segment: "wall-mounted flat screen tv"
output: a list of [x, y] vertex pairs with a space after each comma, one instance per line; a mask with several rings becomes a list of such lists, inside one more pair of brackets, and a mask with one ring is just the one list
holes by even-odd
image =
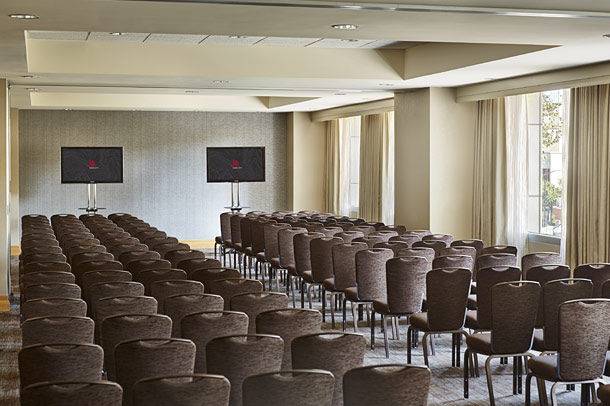
[[61, 147], [61, 183], [123, 183], [123, 147]]
[[207, 182], [265, 182], [265, 147], [207, 147]]

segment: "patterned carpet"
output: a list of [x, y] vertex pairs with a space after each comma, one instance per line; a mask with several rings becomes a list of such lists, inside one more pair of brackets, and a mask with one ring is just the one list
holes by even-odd
[[[451, 367], [451, 340], [449, 336], [436, 337], [436, 355], [429, 357], [433, 376], [428, 405], [455, 405], [464, 406], [489, 404], [486, 383], [483, 369], [481, 369], [481, 376], [470, 380], [470, 399], [466, 400], [462, 398], [462, 369]], [[18, 310], [14, 308], [10, 313], [0, 313], [0, 406], [19, 405], [18, 376], [17, 355], [21, 345]], [[401, 325], [401, 340], [390, 340], [390, 358], [386, 360], [383, 345], [383, 336], [378, 327], [376, 337], [376, 349], [367, 351], [365, 361], [366, 365], [392, 363], [406, 363], [406, 326]], [[524, 395], [512, 395], [512, 366], [502, 366], [496, 361], [493, 379], [497, 405], [524, 405]], [[576, 405], [580, 403], [580, 396], [578, 392], [560, 392], [559, 401], [560, 405]], [[413, 364], [423, 365], [423, 356], [420, 347], [413, 351]], [[14, 258], [12, 269], [13, 286], [18, 294], [17, 263]], [[535, 384], [532, 384], [532, 398], [534, 406], [539, 404]], [[368, 339], [369, 329], [362, 324], [359, 330]], [[330, 331], [330, 322], [324, 327]], [[485, 359], [480, 357], [481, 368]], [[351, 317], [348, 326], [351, 331]]]

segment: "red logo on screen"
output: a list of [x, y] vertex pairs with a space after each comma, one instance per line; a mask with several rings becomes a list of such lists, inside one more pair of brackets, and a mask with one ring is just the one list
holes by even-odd
[[87, 165], [89, 169], [98, 169], [96, 161], [92, 159], [90, 159], [89, 161], [88, 159]]
[[241, 169], [241, 166], [239, 160], [235, 159], [234, 158], [231, 162], [231, 166], [233, 170]]

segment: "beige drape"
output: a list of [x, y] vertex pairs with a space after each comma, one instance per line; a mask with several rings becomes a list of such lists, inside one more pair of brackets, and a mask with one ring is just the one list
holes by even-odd
[[500, 244], [506, 242], [506, 177], [506, 132], [504, 99], [491, 99], [477, 102], [477, 110], [475, 134], [474, 187], [473, 200], [473, 214], [472, 237], [481, 239], [487, 244]]
[[384, 165], [387, 161], [388, 147], [388, 122], [384, 114], [374, 114], [362, 116], [361, 121], [360, 150], [359, 204], [359, 216], [369, 221], [381, 221], [382, 213], [382, 188], [384, 176], [388, 172]]
[[339, 120], [334, 118], [333, 120], [326, 121], [326, 154], [324, 178], [325, 180], [324, 188], [325, 204], [325, 211], [329, 213], [340, 213], [340, 143]]
[[610, 261], [610, 85], [595, 86], [572, 89], [570, 105], [570, 128], [568, 144], [568, 158], [566, 206], [566, 259], [568, 264], [572, 266], [586, 263]]

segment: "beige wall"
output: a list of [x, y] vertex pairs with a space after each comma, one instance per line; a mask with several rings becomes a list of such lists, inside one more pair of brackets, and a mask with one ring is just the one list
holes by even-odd
[[20, 227], [19, 204], [19, 109], [11, 109], [11, 127], [10, 142], [11, 146], [10, 191], [10, 213], [11, 245], [15, 246], [20, 244]]
[[311, 121], [309, 113], [295, 112], [288, 115], [287, 134], [288, 188], [288, 196], [287, 200], [289, 208], [295, 211], [304, 210], [313, 210], [324, 211], [325, 206], [324, 193], [325, 133], [325, 123]]

